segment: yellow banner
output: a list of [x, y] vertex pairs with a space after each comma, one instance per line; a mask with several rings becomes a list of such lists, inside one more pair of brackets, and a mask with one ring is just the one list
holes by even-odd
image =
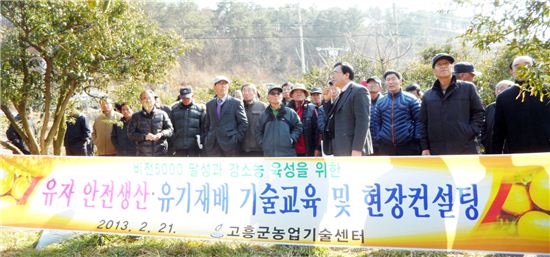
[[470, 250], [550, 254], [550, 153], [537, 154], [494, 156], [396, 157], [324, 158], [175, 158], [0, 156], [0, 226], [57, 229], [123, 234], [180, 237], [203, 239], [232, 240], [310, 245], [379, 247], [417, 249]]

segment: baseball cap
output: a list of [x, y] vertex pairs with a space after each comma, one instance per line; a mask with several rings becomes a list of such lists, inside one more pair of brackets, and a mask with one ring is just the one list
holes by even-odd
[[283, 90], [281, 86], [271, 83], [270, 83], [266, 85], [268, 93], [268, 94], [273, 90], [277, 90], [281, 92], [283, 92]]
[[231, 80], [227, 78], [228, 77], [221, 75], [219, 75], [215, 77], [213, 81], [213, 84], [216, 84], [221, 81], [226, 81], [228, 84], [231, 83]]
[[322, 92], [321, 88], [317, 87], [315, 87], [311, 89], [310, 94], [322, 94]]
[[432, 59], [432, 69], [435, 68], [435, 65], [439, 60], [444, 59], [448, 60], [451, 64], [454, 63], [455, 60], [454, 57], [446, 53], [437, 53]]
[[191, 98], [192, 92], [192, 88], [188, 87], [184, 87], [180, 89], [179, 93], [179, 97], [180, 99], [185, 98]]
[[371, 76], [373, 77], [369, 77], [366, 81], [368, 85], [368, 82], [373, 81], [374, 81], [379, 84], [381, 85], [382, 83], [381, 84], [381, 79], [376, 76]]
[[481, 75], [482, 73], [475, 70], [475, 69], [474, 65], [468, 62], [459, 62], [454, 65], [454, 72], [455, 74], [460, 73], [471, 73], [477, 76]]

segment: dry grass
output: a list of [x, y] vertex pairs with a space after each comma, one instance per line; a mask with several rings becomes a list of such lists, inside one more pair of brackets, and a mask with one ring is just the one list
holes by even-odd
[[39, 230], [28, 230], [3, 228], [0, 232], [0, 256], [4, 257], [13, 256], [214, 256], [218, 257], [251, 256], [334, 256], [350, 257], [369, 256], [386, 257], [403, 256], [451, 256], [455, 257], [464, 256], [474, 257], [489, 256], [495, 256], [481, 253], [457, 253], [414, 251], [367, 249], [353, 248], [335, 248], [262, 244], [243, 243], [237, 242], [224, 243], [212, 241], [202, 241], [165, 238], [117, 236], [113, 235], [83, 234], [57, 244], [53, 244], [39, 251], [33, 249], [33, 244], [39, 237]]

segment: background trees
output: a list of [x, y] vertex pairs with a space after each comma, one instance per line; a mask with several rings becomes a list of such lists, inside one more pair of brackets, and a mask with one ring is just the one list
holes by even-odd
[[[529, 55], [537, 59], [537, 64], [525, 70], [523, 76], [529, 80], [530, 87], [521, 86], [523, 91], [534, 95], [550, 97], [550, 30], [550, 4], [546, 1], [529, 0], [523, 1], [504, 0], [488, 3], [471, 4], [484, 11], [474, 17], [468, 29], [462, 36], [467, 41], [477, 48], [486, 52], [497, 49], [496, 54], [499, 58], [494, 59], [493, 63], [488, 65], [488, 71], [492, 72], [496, 70], [502, 71], [508, 67], [515, 55]], [[495, 83], [496, 79], [490, 82]]]
[[[525, 72], [534, 87], [527, 89], [535, 93], [548, 94], [549, 48], [548, 23], [549, 9], [547, 1], [501, 1], [477, 4], [456, 0], [458, 4], [468, 7], [475, 6], [480, 15], [469, 17], [458, 16], [450, 12], [410, 11], [400, 9], [398, 5], [385, 9], [332, 8], [328, 9], [301, 8], [296, 4], [271, 9], [251, 2], [222, 1], [213, 9], [200, 8], [196, 3], [185, 1], [135, 1], [113, 0], [67, 1], [53, 0], [49, 1], [2, 1], [1, 68], [0, 106], [10, 123], [17, 124], [17, 130], [35, 153], [46, 153], [53, 142], [61, 143], [64, 114], [72, 96], [108, 94], [116, 100], [138, 104], [136, 95], [145, 87], [155, 88], [165, 103], [172, 103], [181, 84], [193, 85], [200, 103], [210, 99], [211, 79], [218, 74], [227, 75], [237, 82], [252, 82], [261, 85], [268, 82], [280, 83], [288, 81], [305, 83], [309, 87], [325, 85], [334, 62], [347, 61], [356, 68], [356, 82], [374, 75], [381, 76], [388, 68], [402, 71], [406, 83], [417, 83], [426, 90], [434, 80], [431, 70], [431, 57], [439, 52], [450, 52], [460, 61], [471, 61], [484, 75], [476, 78], [476, 85], [486, 104], [494, 100], [493, 86], [502, 79], [510, 79], [507, 69], [513, 57], [519, 54], [530, 54], [538, 60], [537, 68]], [[39, 132], [34, 136], [25, 110], [31, 106], [40, 113]], [[301, 58], [307, 66], [306, 73], [302, 75]], [[15, 111], [25, 118], [15, 123]], [[304, 56], [299, 50], [303, 40]], [[240, 84], [233, 84], [232, 89], [240, 88]]]
[[[185, 47], [176, 35], [158, 31], [156, 26], [149, 22], [141, 10], [134, 5], [123, 1], [2, 1], [1, 6], [3, 38], [1, 48], [1, 69], [0, 108], [34, 154], [46, 154], [54, 141], [62, 143], [65, 112], [72, 96], [95, 89], [106, 89], [118, 81], [152, 81], [161, 80]], [[38, 134], [34, 134], [28, 116], [28, 107], [32, 107], [41, 113], [37, 126]], [[12, 109], [21, 116], [21, 122], [16, 122]]]

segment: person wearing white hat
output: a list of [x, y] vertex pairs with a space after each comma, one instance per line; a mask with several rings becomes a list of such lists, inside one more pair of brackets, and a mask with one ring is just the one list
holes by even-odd
[[213, 89], [217, 96], [206, 104], [205, 135], [204, 146], [207, 156], [218, 157], [235, 157], [239, 155], [240, 145], [244, 138], [249, 124], [245, 111], [244, 106], [242, 102], [232, 97], [228, 94], [230, 81], [226, 76], [215, 76], [213, 83]]

